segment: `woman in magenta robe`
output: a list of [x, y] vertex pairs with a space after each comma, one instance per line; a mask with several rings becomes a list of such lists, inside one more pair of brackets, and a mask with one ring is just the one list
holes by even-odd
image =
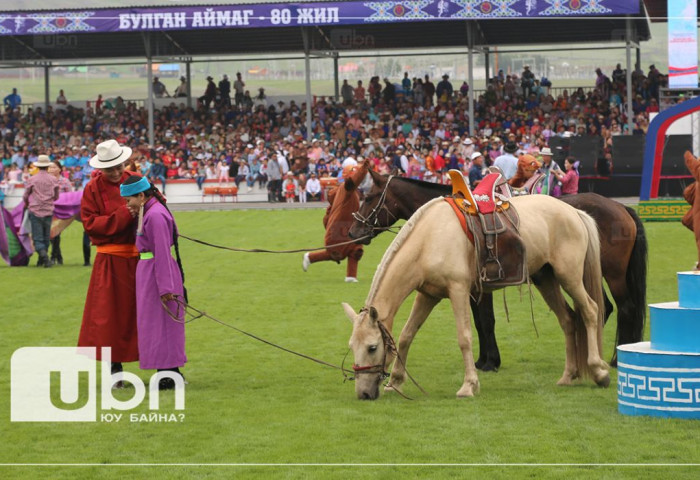
[[[160, 194], [146, 178], [131, 177], [121, 185], [121, 192], [132, 215], [140, 217], [136, 238], [136, 246], [140, 254], [136, 272], [136, 293], [139, 358], [140, 368], [180, 373], [179, 368], [186, 364], [184, 317], [183, 309], [178, 307], [175, 298], [184, 296], [183, 277], [181, 266], [171, 255], [171, 246], [176, 246], [177, 229], [172, 215], [165, 205]], [[161, 389], [174, 388], [174, 381], [170, 378], [161, 378], [159, 385]], [[167, 305], [168, 310], [164, 309], [163, 302]], [[177, 320], [170, 315], [178, 316]]]

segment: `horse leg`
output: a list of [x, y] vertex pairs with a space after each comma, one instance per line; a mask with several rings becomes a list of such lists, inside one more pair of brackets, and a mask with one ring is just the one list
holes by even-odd
[[533, 282], [537, 287], [548, 306], [556, 315], [565, 337], [565, 346], [566, 356], [564, 372], [562, 376], [557, 383], [559, 385], [570, 385], [574, 380], [580, 376], [577, 366], [576, 357], [576, 351], [575, 330], [572, 315], [573, 312], [568, 305], [562, 293], [558, 282], [555, 278], [551, 271], [547, 272], [543, 270], [533, 276]]
[[[607, 294], [603, 288], [603, 297], [605, 305], [605, 311], [603, 321], [604, 325], [606, 325], [609, 318], [612, 313], [614, 307]], [[620, 304], [619, 303], [616, 299], [616, 304]]]
[[[385, 388], [385, 393], [394, 390], [401, 391], [401, 387], [405, 380], [406, 372], [405, 364], [410, 346], [418, 331], [434, 307], [441, 299], [433, 297], [417, 291], [416, 297], [411, 312], [407, 321], [400, 334], [398, 348], [398, 359], [394, 363], [389, 382]], [[390, 362], [389, 357], [386, 361]]]
[[473, 357], [471, 327], [470, 315], [468, 306], [469, 300], [469, 295], [468, 290], [463, 290], [459, 288], [451, 288], [449, 297], [451, 301], [452, 307], [456, 322], [458, 343], [462, 353], [465, 366], [465, 374], [463, 384], [457, 393], [457, 397], [471, 397], [479, 391], [479, 381]]
[[[581, 317], [578, 321], [582, 320], [585, 327], [587, 351], [586, 364], [590, 373], [594, 380], [599, 386], [606, 387], [609, 385], [610, 381], [608, 366], [603, 360], [599, 348], [599, 340], [601, 333], [602, 325], [599, 325], [598, 316], [598, 308], [595, 302], [587, 293], [583, 283], [574, 284], [568, 283], [562, 285], [565, 290], [572, 298], [577, 312], [576, 315]], [[583, 339], [579, 338], [579, 344], [578, 348], [583, 348]], [[578, 358], [583, 358], [583, 352], [576, 351]]]
[[483, 293], [479, 303], [472, 297], [470, 297], [470, 304], [478, 336], [480, 350], [479, 357], [476, 363], [476, 368], [485, 371], [498, 371], [501, 361], [495, 335], [495, 317], [493, 307], [493, 295], [490, 293]]

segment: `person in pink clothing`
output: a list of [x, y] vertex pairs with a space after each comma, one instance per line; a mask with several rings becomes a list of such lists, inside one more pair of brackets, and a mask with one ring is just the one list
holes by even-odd
[[553, 173], [561, 183], [561, 190], [563, 195], [573, 195], [578, 193], [578, 189], [579, 175], [577, 170], [579, 161], [578, 163], [573, 157], [567, 157], [565, 161], [565, 173], [560, 170], [552, 170]]
[[54, 204], [59, 196], [59, 181], [47, 172], [48, 168], [51, 164], [50, 157], [41, 154], [33, 165], [39, 169], [37, 174], [31, 177], [26, 181], [23, 199], [25, 206], [28, 210], [28, 216], [31, 224], [32, 238], [35, 250], [38, 252], [39, 258], [37, 266], [52, 267], [52, 263], [48, 256], [48, 251], [50, 239], [50, 231], [54, 210]]
[[[163, 390], [176, 388], [176, 382], [185, 383], [179, 368], [186, 364], [185, 343], [184, 312], [176, 301], [178, 297], [185, 297], [184, 276], [181, 264], [177, 240], [177, 227], [158, 190], [145, 177], [131, 176], [119, 188], [132, 215], [139, 218], [136, 236], [136, 245], [140, 257], [136, 272], [136, 302], [139, 361], [141, 369], [155, 369], [162, 372], [158, 387]], [[176, 261], [171, 254], [171, 246], [175, 247]]]

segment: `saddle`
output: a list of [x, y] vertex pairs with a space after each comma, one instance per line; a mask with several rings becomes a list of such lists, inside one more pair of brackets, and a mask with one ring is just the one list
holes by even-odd
[[501, 184], [502, 177], [500, 173], [489, 173], [472, 192], [468, 186], [461, 172], [457, 170], [449, 170], [449, 174], [452, 180], [453, 196], [444, 198], [453, 208], [469, 240], [475, 247], [477, 252], [479, 289], [494, 289], [502, 287], [521, 284], [526, 281], [525, 254], [524, 243], [519, 233], [519, 217], [516, 210], [505, 195], [495, 192]]

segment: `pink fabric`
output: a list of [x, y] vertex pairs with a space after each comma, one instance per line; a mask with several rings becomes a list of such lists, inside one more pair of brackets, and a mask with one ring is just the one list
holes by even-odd
[[578, 194], [578, 185], [579, 177], [575, 170], [571, 169], [562, 177], [561, 181], [562, 185], [561, 189], [563, 194]]

